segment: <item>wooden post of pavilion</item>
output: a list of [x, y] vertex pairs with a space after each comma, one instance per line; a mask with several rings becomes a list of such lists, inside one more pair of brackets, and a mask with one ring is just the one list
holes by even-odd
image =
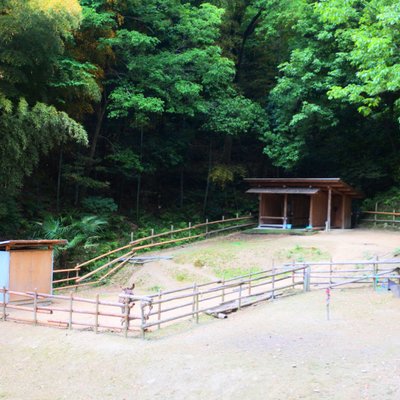
[[331, 227], [331, 211], [332, 195], [332, 191], [331, 187], [329, 187], [328, 192], [328, 199], [327, 214], [327, 218], [326, 231], [330, 231]]
[[286, 194], [284, 194], [284, 204], [283, 227], [285, 230], [287, 223], [287, 205], [288, 195]]
[[346, 219], [345, 212], [346, 201], [346, 197], [343, 193], [342, 198], [342, 207], [341, 218], [342, 220], [341, 225], [341, 229], [345, 229], [346, 225], [345, 217]]
[[313, 197], [311, 194], [310, 198], [309, 215], [309, 226], [312, 227], [313, 225]]

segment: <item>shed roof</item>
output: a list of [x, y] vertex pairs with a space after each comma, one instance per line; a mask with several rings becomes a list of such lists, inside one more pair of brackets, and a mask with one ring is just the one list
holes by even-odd
[[360, 198], [364, 197], [363, 193], [354, 188], [339, 178], [246, 178], [245, 181], [249, 183], [254, 188], [305, 188], [325, 190], [331, 188], [333, 192], [337, 192], [355, 198]]
[[264, 193], [273, 194], [302, 194], [311, 195], [316, 193], [321, 189], [315, 188], [252, 188], [248, 190], [247, 189], [246, 193], [255, 193], [260, 194]]
[[60, 239], [62, 240], [9, 240], [0, 242], [0, 249], [23, 248], [34, 248], [51, 247], [57, 245], [62, 245], [67, 243], [67, 240], [66, 240]]

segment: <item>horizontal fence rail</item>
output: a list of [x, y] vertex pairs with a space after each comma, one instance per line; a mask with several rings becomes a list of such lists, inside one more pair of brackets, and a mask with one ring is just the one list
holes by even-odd
[[361, 211], [361, 217], [360, 222], [364, 222], [373, 223], [373, 227], [384, 224], [385, 226], [389, 226], [396, 227], [400, 222], [400, 212], [396, 212], [396, 210], [391, 211], [378, 211], [378, 203], [375, 206], [375, 211]]
[[[119, 270], [128, 263], [137, 252], [163, 247], [207, 237], [223, 232], [251, 227], [256, 224], [254, 218], [251, 214], [247, 216], [228, 218], [222, 217], [222, 220], [212, 221], [205, 220], [206, 222], [193, 225], [189, 223], [187, 228], [175, 229], [171, 225], [171, 230], [154, 235], [154, 230], [151, 230], [152, 235], [132, 241], [128, 244], [93, 258], [77, 265], [73, 268], [56, 270], [53, 271], [53, 283], [59, 290], [83, 287], [102, 283], [111, 275]], [[90, 266], [95, 268], [84, 272]]]
[[[89, 329], [95, 332], [109, 330], [122, 333], [127, 337], [129, 332], [139, 332], [143, 338], [146, 331], [170, 324], [177, 320], [194, 319], [197, 323], [201, 314], [227, 313], [258, 302], [271, 299], [288, 294], [298, 286], [302, 286], [304, 290], [308, 290], [304, 285], [304, 272], [299, 278], [295, 274], [300, 271], [305, 271], [306, 267], [302, 266], [289, 270], [272, 269], [244, 275], [225, 280], [217, 280], [199, 285], [195, 284], [186, 287], [146, 296], [139, 296], [120, 294], [118, 301], [103, 300], [98, 293], [94, 299], [79, 297], [72, 292], [68, 295], [54, 295], [35, 292], [19, 292], [10, 290], [4, 287], [0, 291], [2, 313], [0, 318], [4, 321], [12, 321], [36, 325], [53, 326], [68, 329], [79, 327]], [[22, 304], [12, 301], [12, 296], [23, 296], [24, 300]]]
[[[120, 301], [113, 301], [101, 300], [99, 293], [92, 299], [75, 296], [73, 292], [68, 296], [46, 294], [37, 292], [18, 292], [2, 287], [0, 291], [0, 307], [2, 311], [1, 316], [2, 321], [12, 321], [36, 325], [57, 327], [71, 329], [78, 326], [88, 328], [97, 333], [101, 330], [120, 332], [127, 336], [130, 331], [140, 332], [152, 308], [152, 300], [145, 296], [130, 296], [127, 302], [125, 298], [129, 296], [119, 295]], [[23, 301], [12, 301], [13, 296], [24, 297]], [[138, 310], [132, 306], [136, 303], [140, 304]]]
[[[117, 302], [102, 298], [97, 293], [94, 298], [77, 297], [74, 292], [67, 295], [55, 295], [32, 292], [19, 292], [0, 287], [0, 316], [1, 320], [71, 329], [76, 328], [89, 329], [95, 332], [106, 331], [118, 332], [126, 336], [133, 335], [145, 337], [146, 332], [156, 330], [179, 321], [190, 320], [198, 323], [201, 314], [207, 314], [224, 319], [228, 313], [262, 301], [273, 300], [279, 297], [308, 291], [312, 289], [333, 289], [345, 286], [350, 288], [372, 283], [374, 290], [388, 290], [391, 285], [400, 285], [400, 260], [375, 258], [370, 260], [294, 262], [270, 269], [249, 273], [228, 279], [219, 279], [205, 283], [189, 285], [174, 290], [162, 291], [146, 296], [119, 294]], [[24, 298], [23, 303], [12, 300], [19, 296]]]

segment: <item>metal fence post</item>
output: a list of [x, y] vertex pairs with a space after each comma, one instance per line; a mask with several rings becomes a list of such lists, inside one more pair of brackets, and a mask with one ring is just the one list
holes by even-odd
[[306, 292], [310, 291], [310, 268], [309, 266], [305, 266], [303, 270], [303, 291]]
[[373, 265], [373, 287], [375, 291], [377, 289], [378, 277], [378, 258], [376, 255], [375, 260], [375, 261]]

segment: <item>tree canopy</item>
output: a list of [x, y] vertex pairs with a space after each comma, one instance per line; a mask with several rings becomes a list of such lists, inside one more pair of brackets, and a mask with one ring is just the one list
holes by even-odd
[[177, 210], [182, 215], [213, 216], [229, 210], [236, 212], [248, 208], [248, 200], [241, 196], [243, 176], [339, 176], [371, 195], [399, 185], [400, 61], [400, 5], [394, 0], [208, 0], [0, 0], [0, 185], [5, 193], [0, 202], [0, 218], [4, 231], [23, 235], [29, 232], [29, 221], [104, 208], [137, 223], [148, 216], [161, 217]]

